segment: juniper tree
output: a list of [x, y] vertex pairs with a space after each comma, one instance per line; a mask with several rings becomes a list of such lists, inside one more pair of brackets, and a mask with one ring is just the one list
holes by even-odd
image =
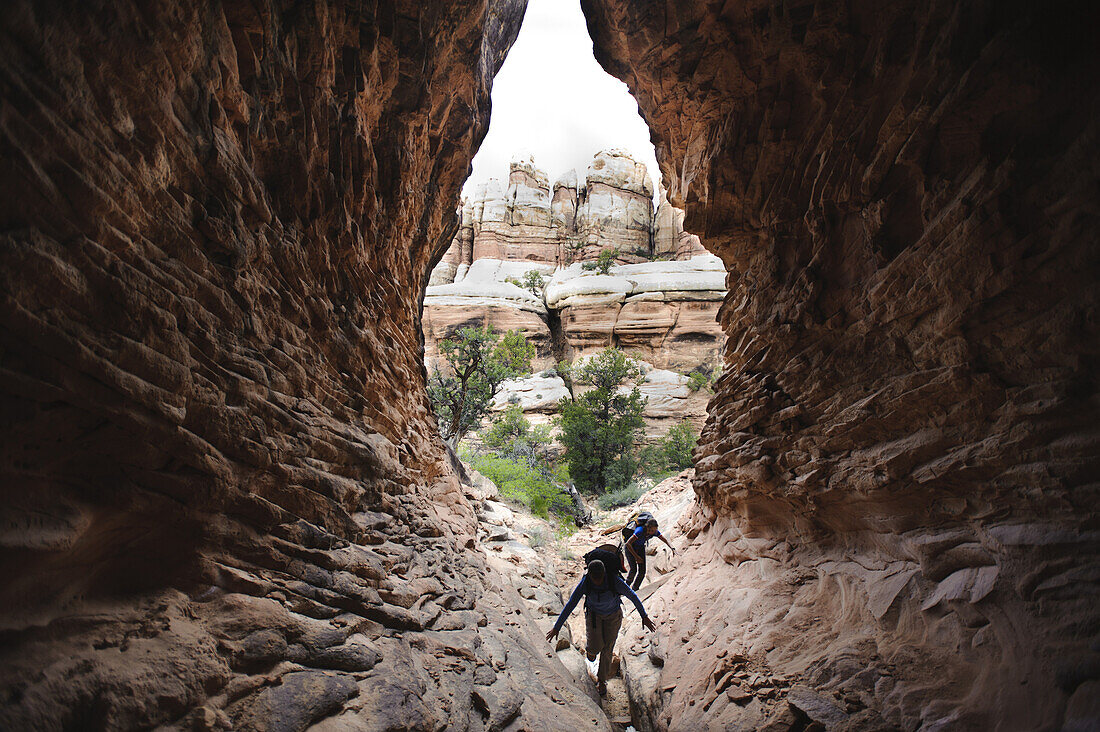
[[482, 328], [468, 327], [460, 329], [454, 337], [440, 341], [439, 350], [448, 365], [446, 371], [435, 371], [428, 380], [428, 397], [438, 418], [441, 436], [453, 447], [488, 413], [492, 400], [505, 380], [529, 373], [531, 360], [536, 350], [519, 331], [511, 331], [499, 337], [488, 324]]
[[622, 388], [625, 382], [637, 380], [641, 375], [638, 366], [618, 349], [610, 348], [595, 356], [589, 362], [573, 371], [573, 382], [592, 387], [573, 399], [563, 400], [559, 405], [560, 441], [566, 449], [565, 458], [569, 465], [570, 475], [579, 489], [598, 494], [620, 489], [628, 485], [638, 467], [631, 448], [644, 424], [642, 418], [645, 402], [636, 386], [628, 391]]

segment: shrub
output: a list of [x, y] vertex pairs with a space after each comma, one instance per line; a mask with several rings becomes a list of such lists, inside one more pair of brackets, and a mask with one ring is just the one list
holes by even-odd
[[665, 454], [666, 466], [671, 469], [680, 470], [693, 467], [692, 452], [698, 441], [698, 436], [695, 432], [690, 422], [685, 420], [671, 428], [662, 441], [662, 448]]
[[582, 269], [586, 271], [596, 271], [600, 274], [607, 275], [614, 264], [619, 252], [616, 247], [611, 249], [605, 249], [601, 250], [595, 262], [587, 262], [582, 264]]
[[544, 287], [544, 282], [543, 275], [537, 270], [528, 270], [519, 284], [519, 286], [530, 291], [533, 295], [540, 296]]
[[524, 504], [536, 515], [547, 519], [549, 512], [566, 513], [572, 508], [571, 498], [548, 478], [539, 467], [524, 459], [488, 454], [476, 455], [470, 462], [472, 467], [497, 485], [501, 495]]
[[713, 391], [713, 386], [719, 375], [719, 371], [714, 369], [708, 364], [695, 366], [687, 375], [688, 381], [687, 387], [693, 391], [697, 391], [705, 388], [709, 391]]
[[618, 490], [601, 495], [597, 500], [599, 507], [604, 510], [610, 510], [617, 507], [630, 505], [637, 501], [645, 491], [644, 487], [637, 484], [632, 484]]
[[692, 452], [697, 443], [698, 436], [690, 422], [685, 420], [671, 428], [667, 434], [657, 442], [645, 445], [638, 449], [635, 454], [640, 474], [647, 476], [658, 482], [676, 473], [693, 465]]
[[705, 374], [695, 371], [688, 375], [688, 388], [692, 391], [698, 391], [703, 388], [709, 388], [710, 384], [710, 380]]
[[514, 457], [518, 454], [542, 453], [550, 443], [550, 425], [544, 425], [533, 427], [517, 404], [508, 407], [492, 421], [489, 428], [481, 433], [481, 438], [484, 444], [498, 454]]

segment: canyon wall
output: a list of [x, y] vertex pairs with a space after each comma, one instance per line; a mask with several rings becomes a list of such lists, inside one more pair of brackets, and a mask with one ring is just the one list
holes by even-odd
[[680, 525], [691, 545], [681, 567], [651, 599], [667, 620], [650, 651], [653, 685], [635, 690], [647, 727], [670, 729], [806, 724], [807, 717], [831, 729], [1093, 729], [1100, 724], [1100, 612], [1095, 601], [1100, 568], [1098, 392], [1098, 87], [1094, 10], [1084, 2], [1045, 7], [1013, 2], [775, 3], [646, 3], [582, 0], [599, 62], [629, 86], [652, 130], [671, 202], [686, 209], [686, 226], [726, 262], [730, 292], [721, 310], [726, 365], [697, 454], [697, 510]]
[[304, 3], [78, 2], [48, 4], [16, 0], [0, 8], [0, 187], [0, 412], [0, 563], [0, 726], [6, 729], [177, 728], [301, 730], [323, 719], [320, 729], [582, 728], [606, 723], [537, 634], [520, 597], [477, 557], [474, 509], [448, 463], [425, 397], [418, 305], [430, 268], [452, 240], [457, 193], [488, 122], [490, 83], [519, 29], [524, 0], [462, 0], [450, 3]]

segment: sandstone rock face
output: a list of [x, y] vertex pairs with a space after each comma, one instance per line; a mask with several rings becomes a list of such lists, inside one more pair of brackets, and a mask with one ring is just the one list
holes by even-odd
[[618, 249], [621, 262], [636, 262], [656, 256], [666, 259], [686, 259], [706, 253], [696, 236], [683, 231], [684, 212], [671, 206], [662, 193], [659, 217], [654, 214], [652, 181], [644, 165], [619, 148], [599, 151], [589, 166], [584, 179], [579, 181], [576, 171], [568, 171], [550, 186], [545, 172], [538, 168], [530, 155], [519, 155], [511, 162], [507, 185], [493, 178], [478, 186], [472, 199], [464, 202], [459, 214], [460, 222], [451, 244], [432, 276], [432, 285], [454, 282], [458, 268], [480, 259], [515, 260], [560, 266], [596, 259], [602, 249]]
[[720, 259], [704, 253], [686, 261], [652, 262], [612, 267], [608, 275], [584, 271], [579, 264], [557, 271], [545, 290], [547, 306], [559, 311], [563, 336], [575, 359], [611, 346], [619, 347], [658, 367], [687, 371], [701, 365], [712, 366], [724, 338], [716, 322], [719, 305], [725, 295], [725, 271]]
[[7, 571], [0, 593], [0, 728], [21, 729], [176, 727], [202, 729], [416, 729], [589, 728], [598, 709], [578, 692], [516, 609], [514, 594], [476, 554], [474, 507], [446, 462], [425, 397], [417, 304], [429, 271], [453, 237], [453, 205], [474, 148], [486, 129], [490, 81], [517, 32], [525, 3], [501, 0], [424, 4], [289, 3], [69, 3], [62, 9], [16, 0], [0, 8], [3, 172], [0, 178], [0, 350], [3, 354], [0, 555]]
[[[619, 149], [598, 152], [580, 184], [573, 170], [552, 184], [529, 156], [518, 156], [511, 164], [507, 191], [493, 180], [479, 187], [476, 197], [462, 206], [459, 227], [446, 254], [432, 272], [424, 302], [425, 360], [429, 370], [442, 367], [437, 344], [467, 326], [491, 325], [498, 332], [519, 329], [536, 345], [535, 372], [615, 345], [648, 364], [685, 373], [699, 367], [716, 369], [724, 337], [716, 319], [725, 291], [725, 270], [720, 258], [703, 251], [698, 238], [683, 231], [683, 213], [662, 198], [660, 218], [653, 218], [653, 184], [644, 166]], [[703, 398], [654, 403], [646, 416], [649, 433], [664, 433], [676, 418], [687, 418], [701, 426], [705, 412]], [[566, 393], [518, 383], [508, 388], [496, 402], [499, 409], [512, 401], [535, 413], [549, 412]], [[638, 263], [614, 266], [609, 276], [582, 269], [583, 262], [595, 259], [603, 249], [617, 249], [619, 260]], [[544, 276], [545, 292], [537, 295], [511, 285], [533, 269]], [[672, 403], [687, 411], [671, 414]], [[664, 261], [638, 261], [656, 256]]]
[[551, 336], [547, 320], [547, 311], [542, 298], [506, 280], [520, 278], [531, 269], [544, 272], [552, 271], [551, 266], [481, 258], [472, 264], [457, 282], [427, 287], [423, 308], [423, 329], [425, 344], [425, 363], [429, 370], [441, 368], [443, 364], [438, 351], [438, 342], [454, 336], [461, 328], [491, 325], [498, 333], [519, 329], [537, 349], [532, 364], [537, 369], [543, 369], [556, 363], [551, 347]]
[[655, 591], [673, 619], [660, 684], [645, 723], [657, 729], [821, 723], [826, 728], [1029, 729], [1100, 725], [1084, 698], [1096, 687], [1098, 614], [1092, 583], [1098, 568], [1097, 417], [1098, 208], [1093, 181], [1097, 156], [1097, 67], [1082, 5], [1055, 14], [1024, 6], [1006, 15], [996, 3], [845, 4], [685, 3], [656, 14], [643, 3], [583, 0], [599, 61], [631, 87], [653, 132], [670, 198], [731, 273], [720, 318], [727, 340], [725, 369], [700, 446], [695, 484], [701, 505], [683, 529], [697, 547], [685, 559], [693, 568]]

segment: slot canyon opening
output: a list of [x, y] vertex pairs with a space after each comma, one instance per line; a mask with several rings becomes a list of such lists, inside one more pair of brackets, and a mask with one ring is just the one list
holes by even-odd
[[[488, 129], [491, 82], [521, 28], [523, 0], [218, 4], [12, 1], [0, 7], [0, 445], [0, 634], [0, 725], [6, 728], [387, 729], [606, 729], [610, 722], [535, 628], [561, 596], [545, 591], [553, 566], [504, 540], [518, 561], [504, 572], [490, 555], [485, 486], [463, 484], [446, 455], [428, 399], [419, 303], [456, 232], [453, 211], [475, 150]], [[639, 729], [1093, 729], [1099, 722], [1097, 440], [1097, 64], [1088, 3], [1065, 3], [1055, 12], [1021, 3], [659, 3], [582, 0], [597, 62], [629, 86], [651, 131], [669, 200], [728, 272], [717, 317], [726, 344], [690, 487], [677, 486], [676, 563], [642, 599], [661, 625], [648, 637], [629, 618], [618, 643]], [[634, 300], [637, 327], [620, 333], [620, 345], [640, 348], [667, 298]], [[547, 334], [547, 348], [595, 322], [579, 310]]]

